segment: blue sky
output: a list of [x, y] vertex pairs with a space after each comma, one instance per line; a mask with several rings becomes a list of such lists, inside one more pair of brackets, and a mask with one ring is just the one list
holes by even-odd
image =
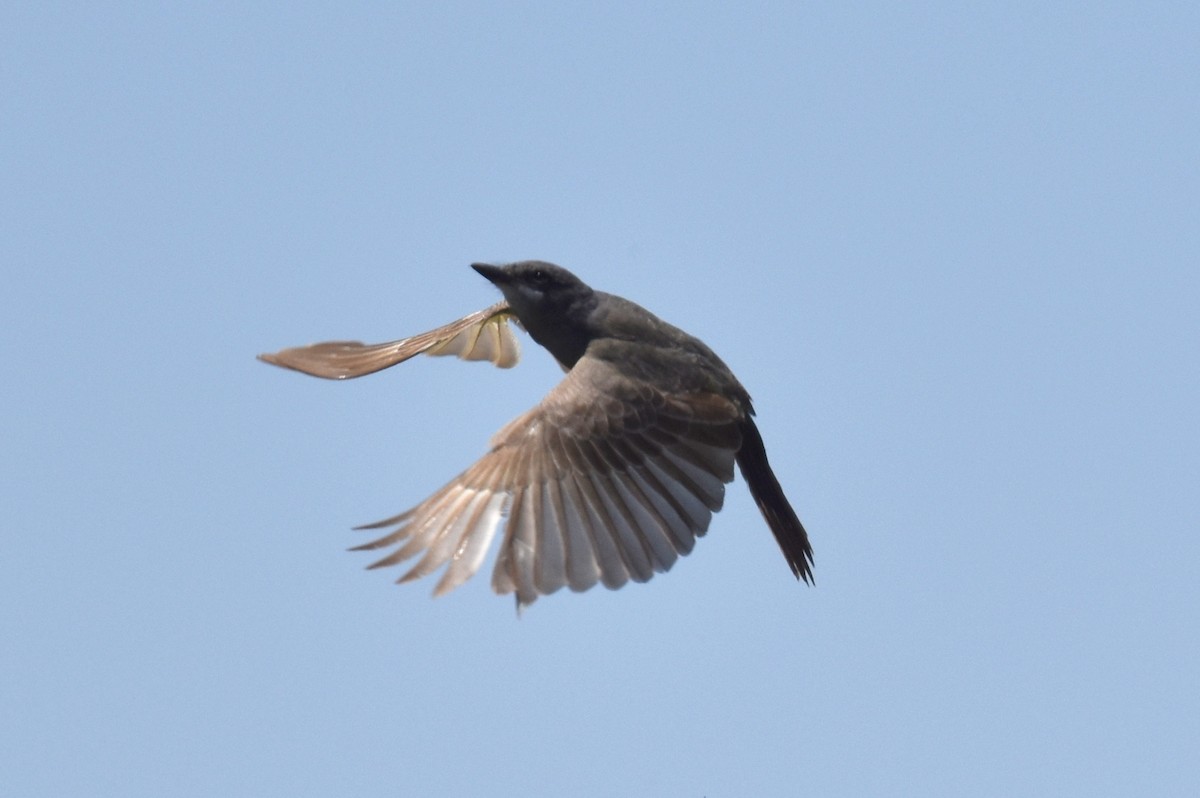
[[[0, 580], [0, 775], [6, 795], [1192, 795], [1198, 790], [1200, 498], [1200, 16], [1194, 4], [611, 4], [107, 4], [6, 4], [0, 11], [0, 260], [4, 267], [0, 476], [8, 533]], [[348, 528], [411, 507], [482, 453], [492, 432], [537, 401], [561, 375], [528, 338], [517, 370], [427, 358], [341, 385], [257, 364], [254, 354], [332, 337], [379, 341], [419, 332], [494, 302], [497, 294], [466, 265], [537, 257], [562, 263], [596, 287], [629, 297], [710, 343], [753, 393], [773, 466], [813, 536], [817, 587], [796, 584], [739, 479], [697, 550], [648, 584], [543, 599], [521, 617], [480, 578], [434, 602], [431, 580], [399, 587], [344, 548], [362, 540]]]

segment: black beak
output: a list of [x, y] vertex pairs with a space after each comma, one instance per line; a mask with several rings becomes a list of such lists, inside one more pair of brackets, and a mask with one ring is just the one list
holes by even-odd
[[499, 287], [512, 281], [508, 273], [504, 268], [490, 264], [480, 263], [473, 263], [472, 268], [495, 285]]

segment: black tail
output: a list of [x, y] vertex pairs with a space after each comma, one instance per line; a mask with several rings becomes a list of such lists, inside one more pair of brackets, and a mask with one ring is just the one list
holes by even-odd
[[776, 539], [795, 576], [809, 584], [813, 583], [812, 569], [813, 553], [806, 531], [788, 501], [769, 464], [761, 436], [752, 418], [748, 416], [741, 423], [742, 444], [736, 456], [737, 463], [753, 497]]

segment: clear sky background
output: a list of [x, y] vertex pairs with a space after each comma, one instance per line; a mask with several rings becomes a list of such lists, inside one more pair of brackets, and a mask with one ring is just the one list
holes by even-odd
[[[755, 4], [241, 4], [6, 3], [0, 11], [1, 492], [6, 530], [0, 577], [0, 789], [5, 796], [650, 795], [1197, 795], [1200, 741], [1200, 14], [1195, 3]], [[480, 578], [434, 602], [431, 580], [398, 587], [345, 548], [363, 539], [349, 528], [412, 506], [483, 453], [492, 432], [537, 401], [561, 374], [528, 338], [517, 370], [425, 358], [349, 384], [319, 381], [256, 363], [257, 353], [329, 338], [393, 339], [444, 323], [498, 299], [468, 263], [538, 258], [561, 262], [596, 287], [630, 297], [711, 344], [753, 393], [772, 462], [815, 542], [817, 587], [795, 583], [739, 478], [695, 553], [647, 584], [544, 598], [521, 617]]]

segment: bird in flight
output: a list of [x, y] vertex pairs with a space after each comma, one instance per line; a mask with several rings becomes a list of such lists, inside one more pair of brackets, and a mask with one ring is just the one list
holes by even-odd
[[565, 587], [582, 592], [599, 583], [612, 590], [670, 569], [680, 555], [688, 554], [723, 504], [725, 484], [733, 481], [735, 461], [795, 577], [811, 584], [813, 555], [808, 536], [770, 467], [749, 394], [709, 346], [624, 298], [594, 290], [564, 268], [536, 260], [503, 265], [473, 264], [474, 269], [501, 290], [505, 300], [435, 330], [389, 343], [327, 342], [258, 356], [265, 362], [327, 379], [352, 379], [390, 367], [421, 353], [489, 361], [504, 369], [517, 364], [520, 349], [509, 322], [515, 322], [552, 355], [567, 374], [537, 406], [507, 424], [493, 438], [488, 453], [427, 499], [404, 513], [357, 528], [390, 532], [353, 550], [395, 549], [368, 567], [388, 567], [422, 555], [398, 581], [405, 582], [445, 569], [433, 592], [439, 596], [461, 585], [479, 569], [501, 524], [503, 535], [491, 582], [498, 595], [515, 594], [519, 608]]

